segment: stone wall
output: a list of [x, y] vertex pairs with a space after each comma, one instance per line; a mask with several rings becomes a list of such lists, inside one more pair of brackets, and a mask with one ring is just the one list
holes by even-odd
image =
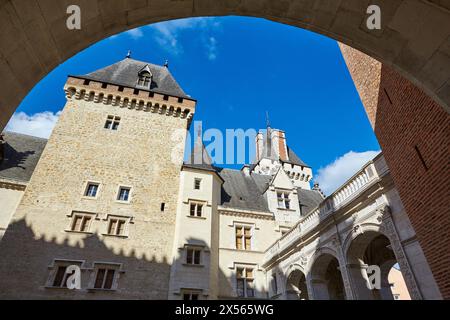
[[[179, 177], [184, 148], [174, 148], [184, 141], [188, 119], [157, 113], [77, 99], [70, 97], [52, 134], [10, 226], [0, 244], [0, 255], [2, 259], [0, 274], [9, 276], [0, 276], [0, 296], [4, 298], [70, 298], [97, 299], [107, 298], [154, 299], [167, 299], [179, 184]], [[82, 291], [73, 291], [48, 288], [49, 275], [54, 259], [83, 260]], [[119, 262], [122, 270], [116, 291], [106, 291], [86, 290], [88, 279], [92, 278], [93, 262]], [[95, 214], [89, 233], [75, 233], [67, 231], [71, 225], [73, 211], [87, 212]], [[108, 215], [116, 215], [128, 218], [125, 237], [106, 236]], [[119, 186], [131, 186], [131, 199], [128, 204], [116, 201]], [[100, 184], [97, 198], [91, 199], [83, 196], [88, 181]], [[117, 131], [104, 129], [108, 115], [120, 116], [120, 124]], [[176, 131], [181, 133], [180, 140], [172, 141], [172, 134]], [[166, 207], [161, 210], [162, 202]]]

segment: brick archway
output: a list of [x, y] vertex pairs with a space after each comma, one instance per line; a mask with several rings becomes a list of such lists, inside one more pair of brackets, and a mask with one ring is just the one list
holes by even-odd
[[[186, 17], [237, 15], [254, 16], [314, 31], [339, 41], [368, 55], [349, 53], [343, 50], [346, 57], [357, 55], [356, 59], [346, 59], [393, 176], [394, 181], [444, 297], [450, 298], [450, 256], [446, 250], [450, 243], [449, 237], [442, 237], [450, 225], [446, 186], [448, 181], [447, 158], [449, 138], [448, 132], [450, 97], [450, 8], [440, 0], [352, 0], [330, 1], [308, 0], [216, 0], [74, 0], [69, 2], [57, 0], [5, 0], [0, 3], [0, 126], [2, 130], [20, 102], [36, 83], [62, 62], [94, 43], [116, 33], [151, 23]], [[382, 31], [368, 31], [365, 25], [368, 3], [380, 5], [382, 12]], [[80, 6], [82, 11], [82, 30], [69, 31], [66, 26], [68, 4]], [[370, 56], [383, 63], [373, 62]]]

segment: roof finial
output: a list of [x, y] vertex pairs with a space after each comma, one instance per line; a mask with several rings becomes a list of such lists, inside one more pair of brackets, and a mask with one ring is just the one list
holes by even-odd
[[128, 54], [127, 52], [126, 58], [131, 58], [131, 50], [128, 50]]
[[266, 124], [267, 128], [270, 128], [270, 123], [269, 114], [267, 110], [266, 113]]
[[164, 67], [168, 68], [169, 66], [169, 62], [166, 58], [164, 65]]

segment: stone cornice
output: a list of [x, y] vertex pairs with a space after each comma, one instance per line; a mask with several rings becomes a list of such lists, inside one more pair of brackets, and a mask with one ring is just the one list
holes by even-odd
[[218, 208], [219, 214], [231, 216], [244, 217], [260, 219], [267, 220], [275, 220], [275, 219], [272, 213], [268, 212], [255, 211], [236, 208], [227, 208], [220, 206]]
[[4, 179], [0, 178], [0, 188], [3, 189], [7, 189], [19, 191], [24, 191], [26, 188], [27, 184], [26, 182], [22, 182]]

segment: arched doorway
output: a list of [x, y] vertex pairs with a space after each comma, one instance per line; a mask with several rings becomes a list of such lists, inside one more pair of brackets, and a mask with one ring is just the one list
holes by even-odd
[[326, 253], [319, 256], [312, 265], [311, 271], [311, 286], [313, 290], [313, 297], [317, 300], [345, 300], [345, 291], [342, 276], [337, 258], [328, 253]]
[[[354, 289], [357, 300], [393, 300], [399, 298], [393, 294], [393, 286], [400, 287], [406, 287], [402, 276], [398, 274], [395, 278], [395, 283], [391, 282], [393, 278], [392, 275], [399, 268], [396, 257], [392, 249], [390, 241], [386, 236], [378, 232], [372, 231], [367, 231], [355, 238], [352, 242], [347, 252], [347, 257], [349, 264], [349, 270], [350, 276]], [[368, 285], [368, 275], [367, 268], [370, 266], [377, 266], [380, 270], [380, 287], [376, 288], [370, 289]], [[405, 295], [409, 298], [409, 292]]]
[[287, 279], [286, 288], [286, 300], [308, 300], [309, 298], [305, 274], [299, 269], [295, 269], [291, 271]]

